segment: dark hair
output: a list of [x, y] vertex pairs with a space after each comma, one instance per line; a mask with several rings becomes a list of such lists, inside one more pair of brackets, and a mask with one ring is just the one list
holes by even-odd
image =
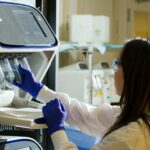
[[133, 39], [127, 42], [126, 42], [123, 48], [120, 58], [121, 63], [124, 75], [124, 85], [122, 94], [120, 100], [120, 105], [122, 109], [122, 110], [115, 123], [114, 124], [108, 131], [104, 136], [104, 137], [114, 131], [123, 126], [124, 126], [133, 121], [137, 121], [140, 117], [142, 119], [149, 129], [150, 129], [150, 125], [149, 121], [150, 117], [146, 112], [146, 111], [150, 112], [150, 41], [145, 39]]

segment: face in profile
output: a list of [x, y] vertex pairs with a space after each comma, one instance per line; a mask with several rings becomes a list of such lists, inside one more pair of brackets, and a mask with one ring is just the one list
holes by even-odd
[[116, 92], [120, 97], [123, 91], [124, 81], [124, 79], [123, 70], [121, 66], [120, 65], [116, 71], [115, 69], [114, 78], [114, 83], [116, 90]]

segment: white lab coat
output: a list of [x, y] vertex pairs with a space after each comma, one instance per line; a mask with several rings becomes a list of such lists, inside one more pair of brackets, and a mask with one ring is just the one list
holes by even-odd
[[[45, 86], [40, 90], [37, 99], [43, 102], [48, 102], [56, 98], [60, 99], [65, 106], [68, 113], [67, 121], [66, 122], [72, 126], [73, 126], [79, 129], [87, 134], [95, 136], [103, 136], [107, 129], [112, 126], [120, 112], [121, 111], [119, 106], [112, 106], [108, 104], [104, 104], [98, 107], [96, 107], [82, 103], [75, 99], [70, 97], [66, 94], [62, 93], [57, 93], [49, 89]], [[102, 141], [101, 143], [96, 144], [93, 148], [93, 150], [150, 150], [150, 135], [148, 132], [148, 130], [141, 119], [139, 119], [141, 126], [136, 122], [133, 122], [128, 125], [121, 128], [115, 131], [106, 137]], [[75, 150], [77, 149], [76, 145], [69, 141], [64, 131], [62, 130], [61, 130], [56, 132], [51, 135], [53, 143], [55, 147], [55, 149], [60, 150]]]

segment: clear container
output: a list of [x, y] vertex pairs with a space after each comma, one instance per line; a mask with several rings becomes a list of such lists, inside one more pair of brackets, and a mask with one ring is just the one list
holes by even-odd
[[0, 59], [0, 63], [3, 73], [5, 77], [5, 80], [9, 82], [9, 83], [13, 83], [13, 82], [15, 78], [15, 76], [12, 69], [10, 64], [8, 60], [8, 58], [2, 58], [4, 59]]
[[18, 69], [19, 63], [17, 59], [18, 58], [10, 58], [9, 61], [12, 69], [15, 76], [15, 81], [21, 83], [22, 81], [20, 73]]
[[0, 65], [0, 89], [4, 89], [5, 87], [5, 77], [2, 69]]
[[31, 70], [31, 69], [28, 62], [26, 57], [22, 57], [18, 58], [19, 65], [20, 64], [26, 68], [26, 69]]

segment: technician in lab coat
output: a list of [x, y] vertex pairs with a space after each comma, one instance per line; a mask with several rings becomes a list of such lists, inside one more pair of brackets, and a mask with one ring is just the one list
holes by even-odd
[[64, 121], [65, 121], [72, 126], [79, 128], [82, 131], [88, 134], [95, 136], [104, 136], [101, 142], [93, 146], [93, 150], [150, 150], [150, 41], [145, 39], [132, 39], [124, 44], [123, 50], [119, 59], [114, 60], [114, 67], [115, 73], [114, 78], [116, 90], [117, 94], [121, 96], [120, 101], [120, 106], [112, 106], [108, 104], [104, 104], [97, 107], [91, 106], [87, 104], [80, 102], [73, 98], [69, 97], [69, 95], [64, 93], [58, 93], [51, 90], [41, 83], [39, 83], [31, 72], [20, 66], [19, 65], [20, 72], [22, 75], [22, 83], [20, 84], [14, 81], [14, 84], [29, 93], [35, 98], [43, 102], [48, 103], [43, 108], [43, 114], [44, 118], [40, 120], [36, 120], [36, 122], [45, 121], [48, 126], [48, 131], [52, 139], [55, 149], [60, 150], [73, 150], [77, 149], [76, 145], [69, 141], [65, 132], [64, 127]]

